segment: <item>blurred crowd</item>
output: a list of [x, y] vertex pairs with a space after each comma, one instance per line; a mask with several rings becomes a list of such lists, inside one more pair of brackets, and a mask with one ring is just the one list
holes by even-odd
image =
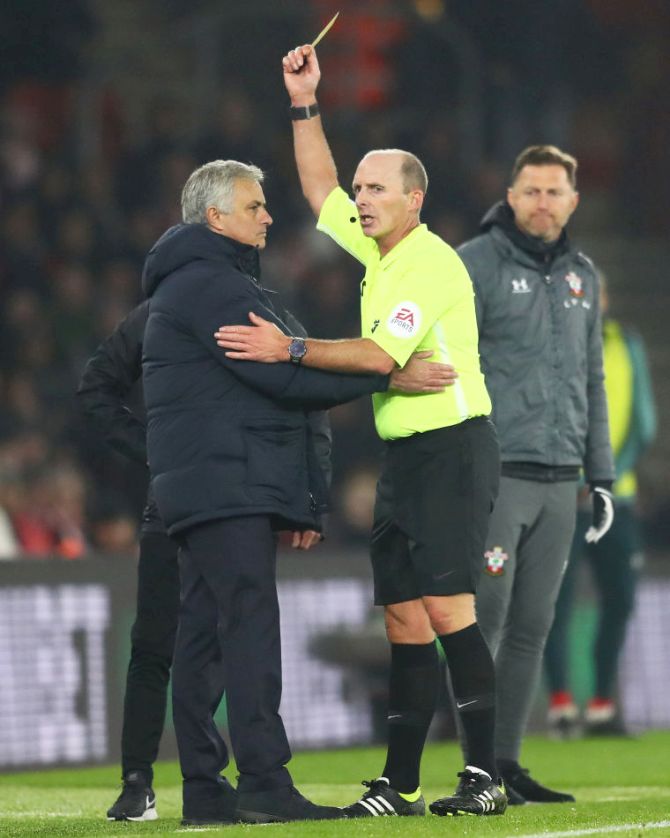
[[[60, 15], [60, 4], [33, 1], [29, 15], [9, 3], [0, 19], [13, 58], [0, 69], [0, 355], [0, 557], [53, 555], [73, 559], [91, 552], [134, 554], [136, 528], [146, 492], [147, 473], [108, 450], [79, 414], [74, 394], [85, 360], [140, 298], [140, 276], [145, 253], [167, 227], [179, 221], [179, 190], [192, 169], [209, 159], [232, 158], [257, 163], [266, 171], [269, 208], [276, 220], [263, 261], [263, 283], [282, 292], [288, 306], [315, 337], [333, 338], [357, 335], [359, 271], [354, 263], [315, 231], [298, 191], [284, 101], [267, 103], [263, 69], [253, 60], [224, 76], [208, 120], [199, 125], [183, 118], [181, 101], [165, 92], [147, 104], [141, 137], [128, 130], [124, 101], [108, 83], [98, 99], [100, 141], [94, 154], [82, 152], [76, 103], [94, 59], [90, 44], [103, 36], [93, 1], [67, 3], [69, 15]], [[345, 185], [362, 151], [379, 146], [407, 147], [424, 159], [430, 179], [425, 221], [453, 245], [474, 234], [481, 214], [504, 194], [507, 172], [516, 153], [528, 142], [557, 142], [579, 157], [581, 190], [607, 196], [602, 209], [614, 233], [662, 233], [658, 189], [668, 190], [668, 112], [664, 107], [669, 55], [662, 45], [668, 22], [663, 3], [646, 16], [638, 7], [630, 18], [626, 2], [575, 1], [501, 4], [495, 0], [466, 3], [314, 0], [305, 6], [305, 30], [310, 31], [340, 7], [343, 16], [323, 47], [324, 109], [336, 159]], [[369, 404], [364, 399], [331, 412], [335, 434], [332, 539], [344, 542], [366, 536], [379, 451]], [[466, 64], [458, 39], [476, 46], [480, 118], [476, 150], [467, 143]], [[169, 2], [161, 13], [180, 21], [186, 13], [180, 2]], [[258, 25], [252, 38], [272, 40], [272, 28]], [[205, 14], [210, 3], [195, 4]]]

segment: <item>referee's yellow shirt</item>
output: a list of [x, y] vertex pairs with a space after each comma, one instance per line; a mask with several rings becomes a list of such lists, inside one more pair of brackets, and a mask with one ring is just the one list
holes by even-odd
[[453, 249], [421, 224], [381, 259], [377, 243], [363, 233], [354, 204], [339, 186], [328, 197], [323, 205], [317, 226], [365, 266], [366, 272], [361, 285], [361, 314], [362, 336], [371, 339], [403, 367], [414, 351], [434, 350], [431, 360], [452, 364], [460, 375], [455, 384], [436, 394], [403, 394], [393, 390], [372, 395], [377, 432], [382, 439], [393, 439], [457, 424], [472, 417], [491, 413], [491, 404], [479, 363], [477, 327], [472, 283], [463, 262]]

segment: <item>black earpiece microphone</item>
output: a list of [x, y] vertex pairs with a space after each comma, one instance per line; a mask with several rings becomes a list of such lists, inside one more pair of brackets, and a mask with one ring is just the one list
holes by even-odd
[[357, 217], [350, 217], [350, 221], [351, 223], [355, 223], [358, 220]]

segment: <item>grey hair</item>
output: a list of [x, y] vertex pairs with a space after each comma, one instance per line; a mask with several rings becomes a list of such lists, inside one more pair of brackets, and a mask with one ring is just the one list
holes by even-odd
[[263, 171], [256, 166], [232, 160], [214, 160], [203, 165], [191, 173], [183, 188], [181, 198], [182, 218], [185, 223], [207, 223], [207, 208], [214, 206], [226, 215], [233, 211], [233, 198], [235, 183], [239, 179], [262, 183], [264, 179]]

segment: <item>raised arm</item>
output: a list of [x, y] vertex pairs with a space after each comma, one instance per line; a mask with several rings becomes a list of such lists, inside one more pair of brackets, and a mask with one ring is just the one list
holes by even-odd
[[[293, 121], [294, 148], [297, 167], [303, 193], [316, 217], [319, 216], [324, 201], [338, 184], [337, 170], [324, 133], [320, 115], [309, 116], [309, 108], [316, 105], [316, 93], [320, 78], [320, 70], [315, 50], [309, 45], [304, 45], [289, 52], [282, 60], [285, 85], [291, 101]], [[308, 118], [295, 118], [299, 116]]]

